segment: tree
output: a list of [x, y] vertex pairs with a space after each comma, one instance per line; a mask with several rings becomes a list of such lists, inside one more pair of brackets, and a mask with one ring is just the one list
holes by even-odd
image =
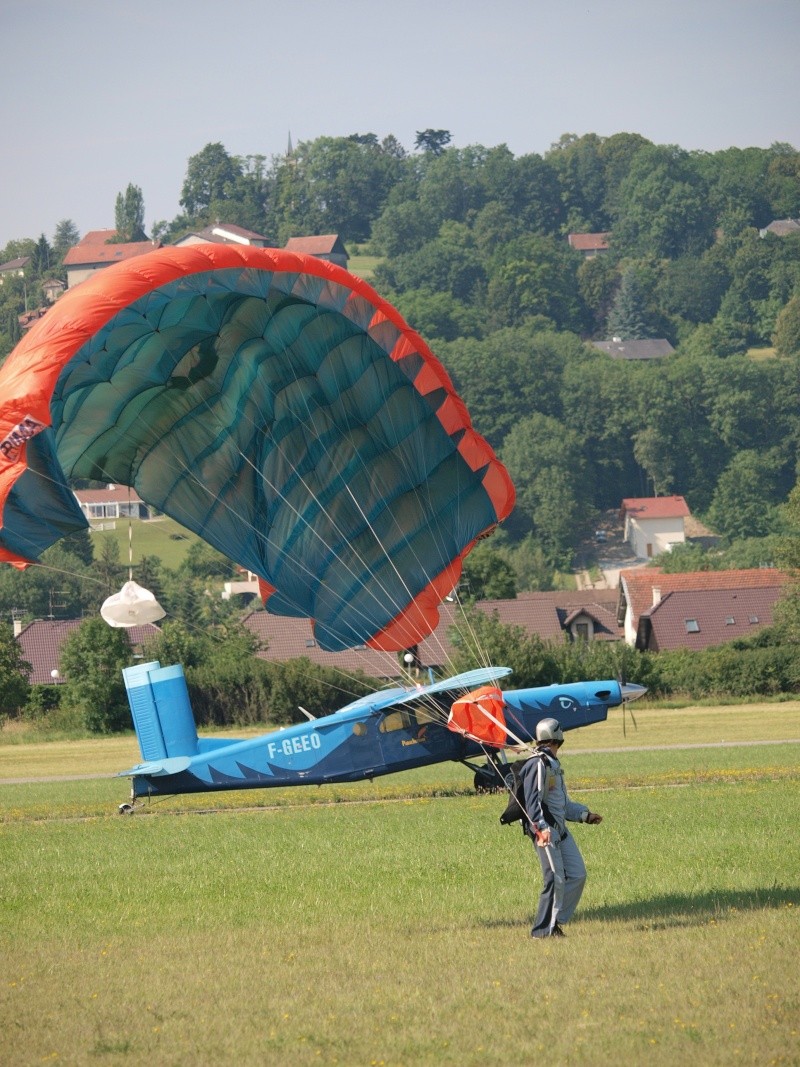
[[415, 141], [415, 148], [427, 153], [437, 156], [441, 154], [452, 139], [452, 135], [449, 131], [441, 129], [435, 130], [429, 128], [423, 131], [417, 131]]
[[66, 679], [63, 701], [66, 707], [81, 709], [86, 729], [99, 733], [114, 732], [130, 726], [131, 718], [121, 671], [133, 660], [126, 630], [109, 627], [100, 617], [87, 620], [65, 640], [61, 651], [60, 668]]
[[510, 667], [513, 671], [515, 686], [527, 687], [545, 684], [551, 680], [552, 658], [548, 649], [537, 634], [529, 634], [522, 626], [510, 626], [500, 623], [496, 613], [488, 615], [477, 607], [469, 605], [454, 617], [454, 622], [449, 635], [456, 652], [453, 658], [453, 668], [455, 673], [472, 669], [489, 662]]
[[623, 274], [606, 323], [606, 334], [608, 339], [618, 338], [622, 340], [642, 339], [652, 336], [648, 328], [644, 311], [644, 300], [640, 283], [635, 273], [629, 270]]
[[549, 564], [557, 566], [569, 566], [571, 549], [580, 537], [587, 518], [588, 487], [586, 481], [581, 437], [557, 420], [540, 414], [531, 414], [512, 429], [503, 445], [502, 456], [517, 487], [517, 509], [525, 516], [546, 553]]
[[781, 461], [775, 450], [765, 453], [749, 450], [736, 453], [719, 478], [708, 513], [708, 519], [712, 526], [731, 539], [765, 536], [774, 529], [776, 519], [775, 508], [780, 501], [781, 473]]
[[773, 337], [773, 343], [779, 355], [786, 357], [800, 357], [800, 296], [794, 296], [785, 306], [778, 316]]
[[482, 340], [458, 340], [440, 349], [440, 357], [453, 377], [457, 390], [464, 399], [479, 432], [489, 439], [495, 448], [499, 448], [507, 434], [522, 420], [535, 411], [557, 418], [564, 416], [562, 379], [569, 361], [583, 351], [580, 341], [572, 335], [541, 330], [536, 323], [527, 323], [520, 327], [497, 330]]
[[372, 225], [386, 206], [390, 190], [405, 177], [411, 165], [392, 142], [381, 144], [373, 133], [346, 137], [321, 137], [311, 142], [301, 142], [291, 155], [277, 161], [272, 177], [269, 224], [282, 240], [287, 236], [311, 233], [338, 233], [347, 241], [365, 241], [370, 235]]
[[14, 636], [12, 627], [5, 623], [0, 623], [0, 717], [7, 715], [18, 715], [27, 699], [30, 690], [28, 679], [32, 666], [23, 659], [20, 647]]
[[42, 233], [38, 239], [32, 259], [33, 261], [32, 265], [34, 273], [40, 277], [46, 275], [49, 271], [54, 258], [52, 249], [44, 233]]
[[682, 254], [699, 254], [712, 243], [714, 218], [709, 207], [705, 182], [689, 155], [675, 146], [651, 146], [642, 147], [633, 158], [629, 172], [619, 188], [612, 234], [613, 247], [623, 254], [638, 256], [652, 255], [658, 258], [673, 258]]
[[180, 202], [190, 217], [202, 218], [214, 201], [224, 200], [232, 193], [236, 182], [243, 172], [240, 161], [229, 155], [221, 142], [207, 144], [199, 153], [191, 157], [188, 162], [186, 177], [183, 184]]
[[147, 237], [144, 228], [144, 202], [141, 188], [129, 183], [125, 192], [117, 195], [115, 206], [115, 219], [116, 241], [122, 243], [146, 241]]
[[125, 575], [125, 568], [120, 562], [120, 551], [119, 542], [109, 536], [101, 536], [100, 541], [100, 554], [94, 565], [94, 572], [104, 596], [106, 597], [117, 591]]
[[79, 242], [80, 236], [79, 230], [71, 219], [63, 219], [57, 224], [53, 240], [52, 248], [54, 260], [60, 264], [68, 250]]
[[[29, 618], [75, 618], [80, 616], [84, 608], [91, 600], [97, 585], [90, 569], [76, 556], [57, 543], [42, 554], [40, 565], [29, 566], [24, 572], [8, 566], [0, 566], [0, 611], [5, 614], [15, 611]], [[103, 598], [109, 594], [103, 592]]]
[[160, 626], [160, 632], [147, 643], [146, 654], [149, 659], [156, 660], [163, 664], [181, 663], [187, 669], [201, 665], [211, 657], [211, 637], [205, 630], [191, 629], [179, 620], [169, 619]]
[[658, 289], [658, 305], [671, 315], [678, 316], [693, 323], [710, 322], [719, 310], [720, 303], [730, 280], [730, 275], [716, 245], [701, 256], [683, 256], [666, 264], [662, 281]]
[[539, 155], [529, 154], [515, 159], [506, 146], [486, 150], [479, 176], [485, 190], [487, 205], [502, 209], [514, 219], [513, 237], [523, 231], [541, 234], [556, 234], [565, 218], [556, 169]]
[[373, 225], [371, 233], [371, 242], [375, 250], [388, 257], [395, 257], [418, 250], [421, 245], [435, 237], [437, 230], [437, 222], [431, 209], [425, 207], [416, 200], [406, 200], [399, 203], [388, 203]]
[[483, 146], [476, 145], [461, 149], [451, 148], [441, 153], [426, 156], [420, 164], [419, 200], [424, 209], [441, 222], [448, 220], [466, 222], [487, 203], [487, 192], [484, 179], [487, 151]]
[[463, 585], [463, 598], [472, 600], [511, 599], [516, 598], [515, 573], [510, 563], [488, 543], [481, 543], [472, 550], [465, 559], [462, 579]]
[[582, 261], [580, 255], [553, 238], [529, 235], [514, 240], [498, 252], [490, 265], [487, 299], [487, 317], [494, 326], [521, 324], [525, 319], [540, 316], [550, 320], [556, 328], [581, 333], [589, 317], [581, 299], [576, 275]]
[[394, 298], [393, 303], [405, 320], [429, 342], [440, 340], [448, 341], [466, 337], [477, 337], [481, 335], [483, 326], [483, 318], [477, 309], [445, 292], [435, 292], [424, 287], [401, 294]]
[[783, 143], [775, 143], [770, 148], [771, 160], [768, 169], [767, 185], [773, 218], [796, 218], [800, 216], [800, 152], [791, 145]]
[[620, 283], [620, 279], [617, 269], [607, 256], [594, 256], [586, 259], [580, 264], [577, 273], [577, 278], [579, 293], [592, 317], [592, 332], [595, 336], [601, 335]]

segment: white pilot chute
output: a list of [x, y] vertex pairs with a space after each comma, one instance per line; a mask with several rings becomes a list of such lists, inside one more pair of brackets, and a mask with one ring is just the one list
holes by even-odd
[[101, 616], [112, 627], [123, 628], [155, 622], [163, 618], [166, 612], [150, 591], [129, 580], [122, 587], [121, 591], [106, 599], [100, 609]]

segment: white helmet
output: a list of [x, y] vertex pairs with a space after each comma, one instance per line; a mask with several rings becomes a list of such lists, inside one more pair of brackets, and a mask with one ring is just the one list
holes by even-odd
[[555, 718], [545, 718], [538, 722], [536, 728], [536, 738], [537, 742], [543, 742], [554, 741], [563, 742], [564, 738], [563, 732], [559, 723]]

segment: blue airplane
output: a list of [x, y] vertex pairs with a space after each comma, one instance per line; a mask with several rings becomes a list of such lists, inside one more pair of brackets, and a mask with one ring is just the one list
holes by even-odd
[[[128, 667], [123, 674], [143, 762], [117, 775], [132, 778], [131, 802], [119, 806], [120, 813], [130, 813], [139, 798], [239, 789], [354, 782], [444, 761], [459, 761], [475, 772], [475, 787], [503, 786], [495, 755], [500, 745], [491, 748], [447, 723], [455, 700], [472, 698], [475, 687], [492, 685], [512, 672], [508, 667], [477, 669], [430, 684], [386, 689], [361, 697], [335, 713], [304, 722], [247, 740], [198, 738], [182, 666], [154, 662]], [[605, 720], [609, 709], [644, 695], [644, 687], [605, 680], [496, 692], [502, 710], [488, 716], [502, 733], [504, 745], [528, 744], [535, 736], [536, 725], [543, 717], [556, 717], [565, 731]], [[487, 755], [487, 764], [477, 766], [469, 760]]]

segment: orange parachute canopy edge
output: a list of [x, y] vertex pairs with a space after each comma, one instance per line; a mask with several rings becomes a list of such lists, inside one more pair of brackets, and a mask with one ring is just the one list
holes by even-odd
[[88, 525], [70, 488], [70, 479], [86, 478], [133, 486], [145, 502], [171, 516], [259, 578], [269, 611], [312, 619], [320, 646], [332, 651], [362, 643], [385, 649], [404, 649], [435, 629], [441, 599], [457, 584], [464, 558], [476, 540], [509, 515], [514, 504], [514, 484], [488, 444], [477, 432], [447, 373], [419, 335], [364, 281], [325, 260], [277, 249], [203, 244], [160, 249], [104, 269], [67, 292], [28, 333], [0, 369], [0, 560], [24, 568], [60, 538]]
[[472, 691], [453, 703], [448, 718], [447, 726], [452, 731], [463, 734], [476, 741], [499, 747], [507, 744], [507, 733], [505, 725], [504, 704], [501, 690], [495, 686], [484, 686]]

